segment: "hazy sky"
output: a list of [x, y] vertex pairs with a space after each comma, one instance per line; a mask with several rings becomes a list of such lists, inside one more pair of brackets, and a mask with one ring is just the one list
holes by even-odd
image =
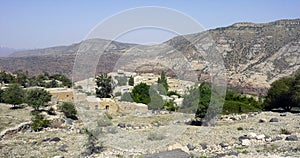
[[[230, 25], [237, 22], [268, 22], [280, 19], [292, 19], [299, 18], [300, 14], [300, 0], [208, 0], [204, 1], [198, 0], [130, 0], [109, 0], [105, 1], [97, 0], [0, 0], [0, 46], [15, 48], [40, 48], [61, 45], [69, 45], [73, 43], [79, 42], [84, 39], [89, 32], [99, 23], [105, 19], [123, 10], [143, 6], [157, 6], [171, 8], [187, 14], [196, 20], [207, 29]], [[164, 41], [173, 36], [171, 33], [162, 33], [161, 31], [149, 30], [144, 30], [144, 32], [132, 32], [119, 40], [126, 42], [147, 43]]]

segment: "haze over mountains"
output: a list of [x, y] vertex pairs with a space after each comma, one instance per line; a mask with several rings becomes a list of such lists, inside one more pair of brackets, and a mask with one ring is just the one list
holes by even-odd
[[[16, 52], [12, 54], [8, 57], [0, 58], [0, 66], [5, 70], [12, 72], [21, 69], [28, 72], [31, 75], [36, 75], [46, 71], [50, 73], [61, 73], [71, 76], [75, 58], [77, 51], [84, 46], [89, 51], [93, 51], [96, 55], [107, 43], [111, 43], [105, 50], [98, 64], [98, 72], [109, 72], [119, 68], [130, 71], [143, 72], [158, 72], [164, 69], [169, 69], [168, 74], [176, 77], [174, 70], [186, 70], [184, 65], [178, 64], [185, 57], [191, 69], [196, 73], [199, 80], [210, 80], [210, 74], [209, 63], [206, 56], [210, 50], [199, 50], [199, 45], [203, 46], [209, 42], [213, 41], [222, 56], [227, 73], [228, 85], [236, 87], [245, 93], [257, 94], [266, 92], [266, 90], [272, 82], [281, 77], [290, 75], [295, 72], [300, 70], [300, 19], [293, 20], [281, 20], [273, 22], [260, 24], [250, 23], [237, 23], [227, 27], [218, 28], [199, 33], [175, 37], [163, 43], [150, 46], [123, 43], [99, 39], [91, 39], [75, 44], [68, 46], [63, 46]], [[169, 64], [164, 65], [162, 61]], [[186, 75], [184, 71], [182, 75]]]
[[20, 51], [20, 50], [12, 48], [5, 47], [1, 47], [0, 45], [0, 57], [8, 56], [9, 55], [15, 52]]

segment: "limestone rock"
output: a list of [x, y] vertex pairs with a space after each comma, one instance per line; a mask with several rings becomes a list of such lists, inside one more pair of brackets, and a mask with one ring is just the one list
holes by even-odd
[[251, 145], [251, 143], [249, 139], [242, 139], [241, 142], [242, 147], [243, 146], [247, 146]]

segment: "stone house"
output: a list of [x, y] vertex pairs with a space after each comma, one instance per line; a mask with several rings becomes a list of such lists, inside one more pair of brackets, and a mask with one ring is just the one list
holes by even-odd
[[89, 106], [89, 107], [94, 109], [97, 110], [104, 110], [110, 112], [120, 112], [120, 109], [116, 102], [114, 100], [110, 98], [98, 98], [94, 96], [87, 96], [85, 104]]
[[52, 99], [51, 99], [52, 101], [61, 102], [73, 102], [74, 100], [74, 93], [73, 89], [67, 88], [46, 88], [48, 89], [44, 89], [46, 90], [52, 95]]

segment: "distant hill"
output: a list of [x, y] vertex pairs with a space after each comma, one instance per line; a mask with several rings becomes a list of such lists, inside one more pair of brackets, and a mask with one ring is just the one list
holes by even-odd
[[0, 57], [8, 56], [9, 55], [20, 50], [17, 49], [5, 47], [0, 47]]
[[[205, 60], [205, 53], [196, 49], [196, 45], [202, 45], [211, 38], [215, 43], [223, 58], [227, 73], [228, 81], [229, 85], [236, 87], [245, 93], [257, 94], [266, 92], [266, 90], [273, 81], [281, 77], [289, 75], [300, 70], [300, 18], [293, 20], [280, 20], [268, 23], [254, 24], [256, 23], [237, 23], [227, 27], [218, 28], [199, 33], [175, 37], [163, 43], [157, 45], [147, 46], [116, 42], [112, 42], [101, 59], [98, 64], [98, 71], [104, 72], [108, 72], [113, 70], [117, 61], [122, 57], [132, 62], [124, 64], [122, 69], [140, 72], [158, 72], [165, 67], [157, 63], [160, 59], [170, 63], [169, 70], [180, 69], [182, 58], [176, 55], [176, 51], [181, 52], [191, 64], [191, 69], [196, 72], [200, 80], [210, 80], [208, 63]], [[70, 76], [77, 50], [83, 45], [89, 51], [94, 51], [103, 47], [103, 45], [110, 41], [99, 39], [90, 39], [79, 43], [68, 46], [53, 47], [49, 48], [16, 52], [5, 58], [0, 58], [0, 66], [4, 69], [10, 71], [15, 71], [21, 69], [28, 71], [32, 76], [46, 71], [50, 73], [62, 73]], [[156, 58], [150, 60], [146, 58], [152, 54], [156, 54]], [[169, 75], [175, 75], [173, 71], [169, 71]]]

